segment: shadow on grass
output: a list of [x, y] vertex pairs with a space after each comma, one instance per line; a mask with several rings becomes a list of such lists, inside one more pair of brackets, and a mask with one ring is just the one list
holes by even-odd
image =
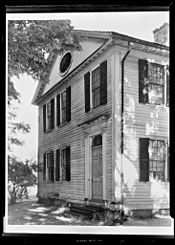
[[38, 204], [37, 201], [33, 202], [28, 201], [24, 201], [11, 205], [9, 205], [8, 214], [8, 224], [11, 225], [82, 225], [80, 226], [85, 225], [89, 226], [96, 225], [102, 225], [102, 223], [98, 222], [94, 222], [87, 220], [86, 221], [83, 217], [79, 217], [73, 216], [68, 212], [65, 212], [65, 208], [61, 207], [47, 206], [49, 205], [42, 204]]

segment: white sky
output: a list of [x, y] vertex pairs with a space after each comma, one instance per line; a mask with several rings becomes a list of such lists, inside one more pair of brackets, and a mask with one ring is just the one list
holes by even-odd
[[[94, 30], [109, 31], [113, 31], [149, 41], [153, 41], [153, 35], [152, 31], [157, 28], [161, 26], [165, 22], [169, 22], [169, 12], [162, 12], [129, 12], [87, 13], [58, 13], [30, 14], [7, 14], [7, 19], [15, 20], [24, 19], [70, 19], [73, 26], [77, 29]], [[20, 109], [18, 114], [19, 120], [23, 121], [30, 124], [32, 129], [30, 133], [20, 137], [26, 141], [25, 146], [20, 146], [16, 148], [14, 153], [21, 159], [23, 160], [27, 158], [37, 157], [38, 124], [37, 113], [37, 106], [30, 105], [31, 103], [37, 83], [33, 81], [30, 77], [24, 76], [20, 80], [15, 79], [15, 83], [16, 89], [20, 92], [21, 96], [21, 102]]]

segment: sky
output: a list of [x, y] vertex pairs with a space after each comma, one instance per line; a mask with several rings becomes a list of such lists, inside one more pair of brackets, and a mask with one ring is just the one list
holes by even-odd
[[[7, 19], [15, 20], [24, 19], [26, 20], [31, 19], [70, 19], [72, 24], [75, 29], [93, 30], [106, 31], [113, 31], [145, 40], [153, 42], [153, 30], [160, 27], [164, 22], [169, 23], [169, 12], [162, 12], [158, 11], [156, 12], [124, 12], [82, 13], [65, 13], [23, 14], [7, 14]], [[38, 82], [32, 80], [32, 78], [24, 74], [20, 79], [14, 79], [14, 83], [17, 90], [21, 95], [21, 104], [19, 105], [18, 118], [20, 120], [30, 124], [31, 126], [31, 131], [29, 134], [21, 135], [20, 136], [25, 142], [24, 146], [19, 146], [14, 148], [14, 153], [18, 158], [22, 160], [34, 158], [37, 159], [38, 135], [38, 123], [37, 106], [31, 105], [31, 102]]]

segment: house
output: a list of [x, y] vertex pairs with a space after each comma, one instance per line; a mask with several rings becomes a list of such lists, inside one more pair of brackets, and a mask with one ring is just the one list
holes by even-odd
[[[52, 54], [52, 66], [44, 82], [39, 83], [33, 99], [33, 104], [38, 105], [39, 115], [38, 155], [39, 173], [38, 194], [40, 199], [53, 195], [68, 202], [86, 205], [100, 205], [113, 210], [122, 209], [134, 212], [142, 212], [169, 209], [169, 159], [168, 154], [169, 150], [169, 48], [165, 45], [154, 42], [150, 42], [113, 32], [76, 30], [77, 35], [85, 38], [81, 40], [82, 51], [75, 51], [67, 50], [61, 55], [56, 53]], [[157, 41], [163, 40], [157, 36], [162, 34], [162, 26], [153, 33]], [[165, 24], [163, 28], [168, 28]]]

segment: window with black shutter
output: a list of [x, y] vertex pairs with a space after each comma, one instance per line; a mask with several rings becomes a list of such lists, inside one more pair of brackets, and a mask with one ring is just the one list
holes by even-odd
[[56, 153], [56, 180], [59, 181], [70, 181], [71, 179], [71, 168], [70, 151], [70, 146], [63, 148], [57, 150]]
[[57, 95], [57, 126], [59, 126], [61, 122], [62, 125], [63, 123], [71, 121], [71, 86], [70, 86], [65, 89], [67, 90], [65, 90], [61, 93]]
[[87, 112], [94, 108], [96, 108], [100, 106], [101, 105], [107, 104], [107, 60], [106, 60], [103, 62], [97, 67], [90, 72], [89, 72], [84, 75], [84, 79], [85, 97], [85, 112]]
[[43, 128], [44, 132], [46, 132], [54, 128], [54, 99], [51, 100], [46, 104], [43, 105]]
[[[168, 170], [168, 162], [166, 159], [167, 157], [168, 151], [167, 153], [165, 141], [146, 138], [140, 138], [140, 181], [144, 182], [156, 180], [157, 181], [165, 181], [166, 179], [166, 173]], [[167, 161], [167, 165], [166, 162], [166, 160]]]
[[164, 102], [165, 86], [165, 66], [160, 64], [155, 63], [140, 59], [139, 62], [139, 103], [143, 103], [145, 104], [147, 103], [156, 105], [160, 105], [166, 103]]
[[51, 152], [45, 153], [44, 152], [43, 161], [44, 161], [43, 164], [43, 180], [45, 181], [49, 181], [54, 182], [54, 153], [52, 150]]

